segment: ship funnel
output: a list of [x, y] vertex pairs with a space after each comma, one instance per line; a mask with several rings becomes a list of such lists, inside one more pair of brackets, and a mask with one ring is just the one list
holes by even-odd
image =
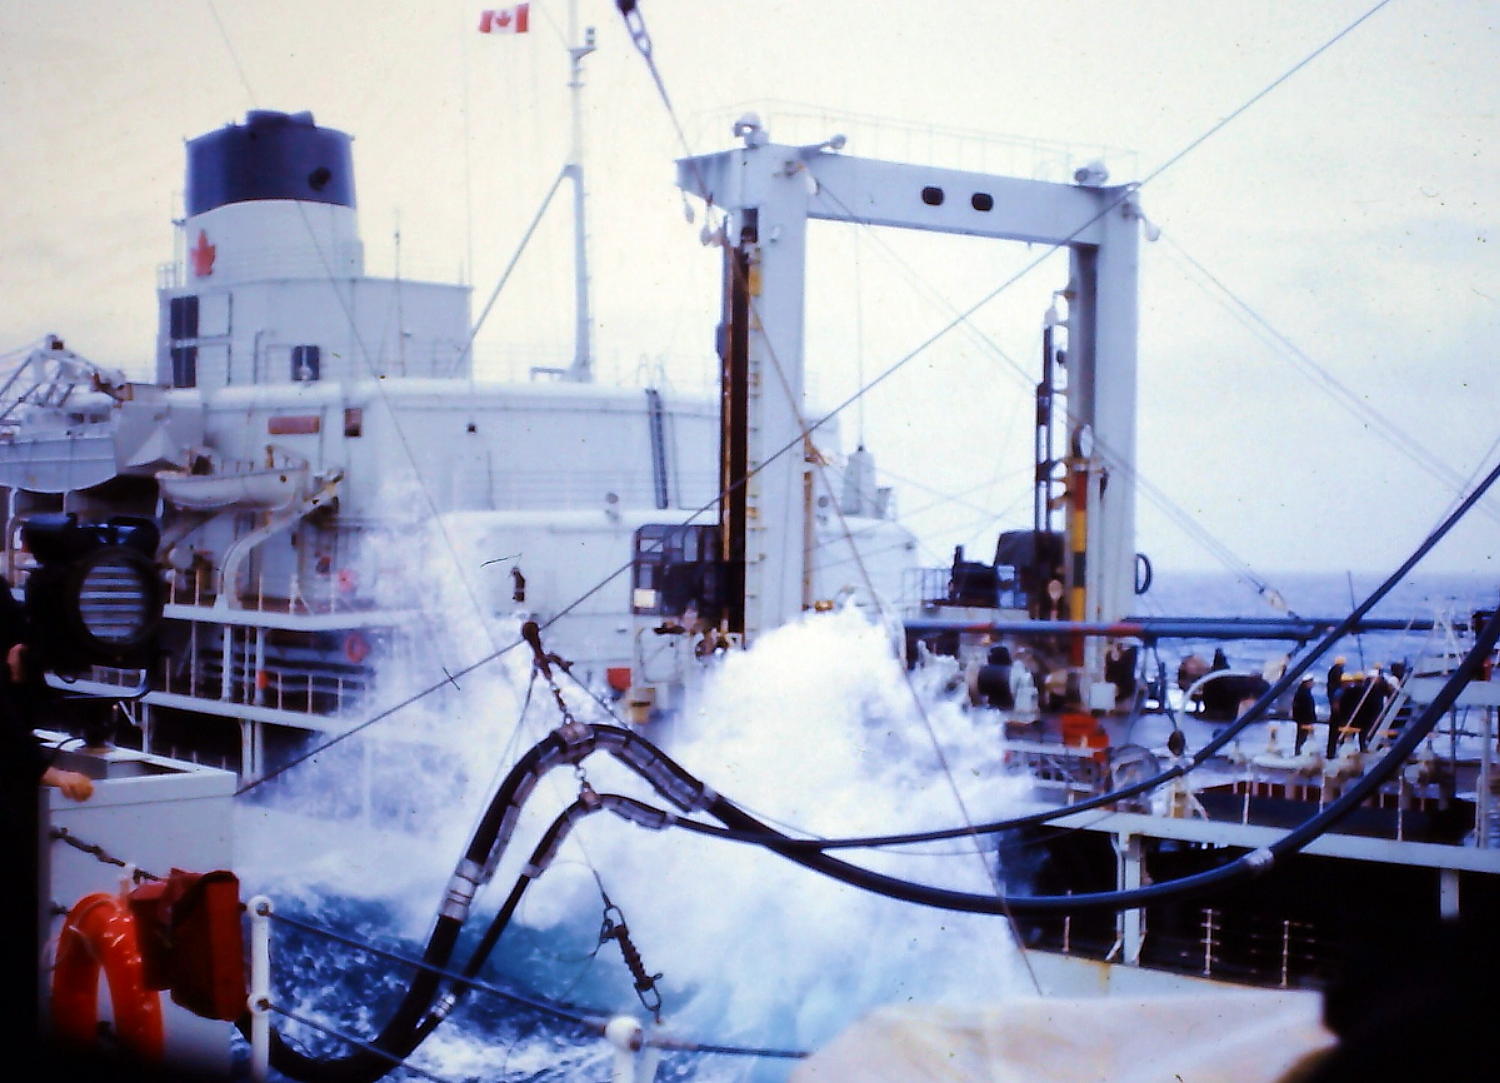
[[186, 210], [192, 217], [228, 204], [264, 200], [292, 200], [355, 207], [351, 139], [345, 132], [316, 126], [311, 112], [287, 113], [259, 110], [249, 112], [243, 125], [231, 124], [187, 142]]
[[363, 273], [363, 253], [356, 222], [351, 137], [342, 131], [317, 126], [311, 112], [287, 113], [259, 110], [249, 112], [243, 124], [232, 124], [187, 141], [186, 212], [179, 248], [180, 269], [173, 284], [195, 289], [255, 280], [357, 277]]

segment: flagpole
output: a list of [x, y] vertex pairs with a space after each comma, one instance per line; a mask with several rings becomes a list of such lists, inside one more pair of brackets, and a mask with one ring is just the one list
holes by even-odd
[[571, 125], [571, 145], [565, 174], [571, 178], [574, 196], [575, 296], [575, 353], [566, 378], [578, 382], [590, 382], [593, 378], [589, 300], [582, 132], [582, 60], [596, 50], [594, 27], [585, 28], [582, 44], [578, 44], [577, 0], [568, 0], [568, 51], [570, 59]]

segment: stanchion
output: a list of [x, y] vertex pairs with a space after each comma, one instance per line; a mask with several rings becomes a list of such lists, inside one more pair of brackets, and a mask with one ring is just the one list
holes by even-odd
[[269, 1075], [270, 1040], [270, 916], [274, 908], [270, 898], [258, 894], [248, 902], [251, 921], [251, 976], [248, 1008], [251, 1014], [251, 1074], [256, 1083], [265, 1083]]

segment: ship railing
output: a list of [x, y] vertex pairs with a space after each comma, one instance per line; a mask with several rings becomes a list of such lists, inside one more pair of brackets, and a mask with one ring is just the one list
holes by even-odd
[[319, 716], [335, 715], [360, 703], [369, 690], [370, 675], [356, 666], [344, 667], [274, 663], [256, 666], [251, 644], [239, 643], [231, 647], [232, 659], [226, 671], [220, 651], [190, 651], [175, 668], [170, 658], [163, 662], [160, 691], [216, 704], [237, 704], [260, 707], [296, 715]]
[[[505, 473], [495, 476], [493, 496], [496, 506], [521, 510], [549, 509], [561, 507], [584, 510], [605, 508], [606, 494], [613, 493], [621, 507], [649, 507], [655, 505], [657, 495], [650, 478], [629, 478], [616, 472], [602, 470], [588, 471], [560, 469], [553, 471], [532, 471]], [[706, 502], [714, 487], [714, 474], [707, 470], [674, 471], [670, 482], [672, 503], [678, 507], [696, 507]]]
[[694, 145], [715, 138], [748, 112], [756, 113], [762, 126], [778, 144], [789, 145], [819, 145], [837, 131], [868, 158], [885, 158], [893, 161], [934, 163], [975, 172], [1071, 183], [1077, 168], [1100, 158], [1108, 162], [1112, 174], [1125, 179], [1139, 175], [1138, 152], [1121, 146], [1050, 139], [955, 126], [895, 120], [885, 116], [816, 108], [800, 102], [760, 98], [699, 112], [688, 119], [689, 139]]
[[[675, 400], [679, 397], [703, 400], [716, 398], [720, 389], [717, 367], [710, 374], [701, 364], [701, 356], [690, 352], [661, 352], [641, 357], [632, 368], [627, 360], [601, 371], [600, 379], [606, 386], [657, 390]], [[439, 369], [438, 376], [460, 376], [468, 365], [485, 380], [524, 382], [531, 372], [564, 369], [571, 356], [561, 353], [554, 342], [537, 341], [508, 341], [503, 350], [472, 349], [459, 358], [455, 369]]]
[[[1297, 917], [1214, 908], [1180, 911], [1153, 907], [1147, 910], [1139, 959], [1133, 964], [1200, 978], [1277, 988], [1298, 988], [1321, 981], [1331, 972], [1340, 955], [1339, 944], [1325, 936], [1316, 923]], [[1120, 962], [1125, 945], [1123, 934], [1095, 920], [1065, 916], [1035, 919], [1028, 935], [1040, 949], [1106, 962]]]
[[[1201, 978], [1275, 988], [1297, 988], [1321, 982], [1332, 972], [1342, 952], [1336, 937], [1327, 937], [1317, 923], [1298, 917], [1208, 907], [1178, 913], [1153, 907], [1147, 911], [1139, 965]], [[1070, 915], [1052, 919], [1040, 919], [1038, 946], [1064, 954], [1105, 961], [1118, 961], [1124, 946], [1123, 937], [1101, 938], [1098, 923], [1076, 922]]]
[[1196, 973], [1202, 977], [1284, 988], [1298, 987], [1325, 979], [1340, 955], [1337, 945], [1325, 940], [1315, 922], [1266, 914], [1245, 914], [1208, 906], [1200, 910], [1197, 939], [1157, 935], [1149, 957], [1154, 964]]
[[[328, 569], [307, 574], [294, 573], [269, 583], [264, 573], [256, 576], [251, 584], [238, 592], [230, 611], [264, 614], [302, 615], [346, 613], [351, 615], [368, 612], [377, 608], [402, 609], [416, 605], [415, 591], [396, 590], [395, 597], [376, 600], [361, 590], [356, 573], [331, 561]], [[218, 577], [210, 567], [193, 567], [168, 576], [166, 601], [168, 605], [209, 609], [219, 608]], [[393, 577], [385, 577], [387, 584]]]

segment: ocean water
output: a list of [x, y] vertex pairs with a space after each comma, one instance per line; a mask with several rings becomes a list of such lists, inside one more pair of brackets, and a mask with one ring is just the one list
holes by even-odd
[[[604, 814], [586, 821], [532, 890], [482, 976], [535, 996], [644, 1017], [615, 944], [598, 944], [603, 892], [622, 909], [648, 970], [661, 973], [666, 1034], [716, 1044], [811, 1049], [878, 1005], [905, 1002], [971, 1003], [1029, 991], [1003, 920], [950, 914], [870, 896], [748, 847], [675, 831], [649, 832]], [[883, 833], [1003, 816], [1017, 801], [1017, 783], [1001, 774], [994, 725], [965, 711], [950, 664], [906, 674], [893, 660], [885, 634], [852, 611], [812, 616], [725, 660], [670, 737], [671, 752], [688, 769], [763, 819], [822, 834]], [[387, 949], [418, 955], [447, 880], [493, 785], [520, 753], [560, 721], [545, 687], [528, 688], [529, 661], [517, 650], [389, 719], [374, 739], [348, 741], [280, 778], [240, 809], [238, 849], [246, 891], [271, 894], [279, 909]], [[610, 1052], [600, 1038], [477, 992], [412, 1057], [420, 1070], [442, 1080], [605, 1080]], [[327, 1026], [366, 1037], [377, 1031], [410, 977], [398, 964], [280, 925], [275, 928], [276, 1001]], [[464, 619], [463, 584], [444, 584], [433, 595], [434, 619], [422, 650], [382, 667], [380, 695], [389, 702], [513, 638], [515, 622]], [[1260, 615], [1272, 612], [1254, 590], [1226, 575], [1161, 573], [1139, 612], [1176, 615]], [[965, 842], [857, 858], [870, 867], [969, 891], [989, 891], [993, 857]], [[469, 922], [477, 938], [544, 827], [577, 793], [578, 781], [561, 769], [539, 786], [500, 869]], [[1377, 615], [1424, 618], [1493, 604], [1496, 584], [1454, 575], [1403, 583]], [[673, 1053], [658, 1078], [717, 1081], [784, 1079], [788, 1061]], [[1345, 577], [1271, 576], [1293, 611], [1339, 617], [1351, 607]], [[1392, 633], [1342, 643], [1337, 650], [1363, 664], [1420, 654], [1424, 636]], [[594, 788], [663, 803], [628, 772], [599, 756], [586, 764]], [[1235, 668], [1257, 667], [1287, 651], [1288, 644], [1242, 643], [1226, 648]], [[337, 1054], [346, 1047], [316, 1030], [279, 1020], [284, 1032], [309, 1049]], [[610, 720], [566, 682], [563, 691], [580, 719]], [[1214, 643], [1164, 645], [1169, 668], [1188, 650], [1211, 654]], [[1359, 599], [1375, 584], [1367, 577], [1352, 584]]]

